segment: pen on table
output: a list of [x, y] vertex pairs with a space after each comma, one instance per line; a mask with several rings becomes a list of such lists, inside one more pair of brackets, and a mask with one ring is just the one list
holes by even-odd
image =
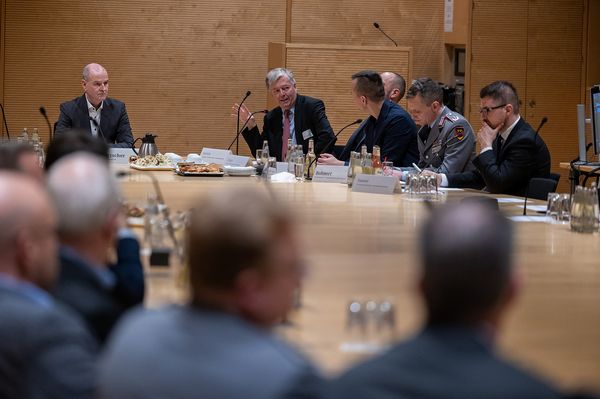
[[412, 165], [416, 170], [419, 174], [423, 171], [414, 163], [412, 163]]

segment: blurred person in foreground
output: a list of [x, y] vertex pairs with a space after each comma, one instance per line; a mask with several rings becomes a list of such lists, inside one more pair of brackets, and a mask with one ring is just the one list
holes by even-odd
[[48, 145], [44, 167], [48, 171], [55, 162], [67, 155], [77, 152], [83, 152], [93, 154], [103, 158], [108, 165], [109, 157], [109, 147], [104, 141], [97, 137], [92, 136], [82, 129], [70, 129], [55, 137]]
[[[274, 156], [279, 161], [286, 161], [288, 139], [292, 139], [292, 145], [302, 145], [304, 154], [308, 152], [309, 139], [313, 139], [315, 153], [320, 153], [325, 146], [335, 137], [325, 111], [325, 106], [322, 100], [298, 94], [294, 75], [291, 70], [283, 68], [275, 68], [268, 72], [265, 79], [265, 83], [269, 92], [279, 105], [265, 115], [262, 134], [258, 129], [255, 118], [243, 104], [240, 110], [240, 123], [247, 121], [247, 126], [242, 130], [242, 134], [248, 145], [253, 156], [257, 155], [256, 150], [262, 148], [264, 139], [268, 142], [270, 156]], [[236, 102], [232, 109], [232, 115], [237, 116], [239, 106]]]
[[40, 182], [44, 180], [44, 171], [40, 164], [40, 159], [33, 146], [27, 143], [11, 142], [5, 142], [0, 144], [0, 169], [6, 169], [25, 173], [34, 178]]
[[12, 172], [0, 171], [0, 314], [2, 319], [0, 323], [0, 398], [91, 398], [94, 384], [94, 364], [97, 346], [79, 318], [56, 303], [48, 293], [53, 287], [58, 270], [57, 257], [56, 214], [47, 195], [39, 183], [26, 176]]
[[109, 83], [108, 73], [102, 65], [95, 63], [90, 63], [83, 68], [81, 84], [84, 91], [83, 95], [60, 105], [60, 115], [56, 125], [56, 137], [60, 136], [65, 131], [71, 129], [82, 129], [92, 136], [101, 138], [112, 147], [119, 147], [130, 148], [133, 144], [133, 137], [127, 112], [124, 102], [108, 97]]
[[499, 356], [494, 349], [500, 326], [517, 293], [517, 284], [513, 262], [513, 227], [507, 219], [486, 203], [465, 202], [458, 205], [442, 207], [431, 215], [422, 229], [420, 243], [421, 273], [419, 287], [426, 309], [426, 324], [417, 335], [392, 347], [388, 352], [349, 371], [332, 384], [330, 396], [337, 398], [415, 398], [474, 399], [559, 398], [559, 393], [552, 386]]
[[366, 70], [352, 74], [352, 91], [355, 104], [361, 111], [369, 114], [368, 118], [353, 133], [344, 147], [338, 159], [334, 155], [326, 153], [320, 155], [317, 163], [329, 165], [343, 165], [349, 160], [351, 151], [360, 152], [362, 144], [366, 145], [369, 153], [373, 153], [373, 146], [378, 145], [381, 150], [381, 159], [393, 162], [395, 166], [409, 166], [418, 161], [417, 134], [416, 126], [406, 111], [400, 106], [385, 97], [384, 84], [380, 75], [374, 71]]
[[293, 304], [294, 292], [298, 289], [303, 268], [300, 258], [301, 253], [288, 210], [266, 192], [253, 187], [213, 192], [196, 203], [188, 233], [189, 277], [191, 285], [190, 302], [186, 305], [174, 305], [158, 310], [140, 310], [127, 316], [120, 324], [110, 341], [101, 365], [100, 378], [100, 398], [198, 398], [276, 398], [288, 395], [290, 391], [316, 376], [315, 371], [306, 360], [272, 335], [271, 328], [282, 320]]
[[[76, 152], [62, 158], [54, 163], [48, 172], [47, 182], [50, 193], [55, 202], [58, 212], [58, 229], [60, 240], [60, 275], [55, 292], [56, 298], [72, 308], [83, 317], [90, 329], [101, 343], [105, 341], [116, 322], [126, 310], [142, 302], [144, 294], [144, 277], [139, 255], [139, 246], [134, 236], [117, 236], [123, 221], [121, 213], [119, 186], [108, 167], [106, 160], [90, 153]], [[109, 253], [115, 246], [117, 240], [118, 263], [112, 266]]]

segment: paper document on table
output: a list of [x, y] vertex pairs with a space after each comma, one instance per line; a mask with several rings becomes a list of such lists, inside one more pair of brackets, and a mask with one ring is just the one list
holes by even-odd
[[523, 203], [525, 199], [521, 198], [506, 198], [502, 197], [504, 198], [497, 198], [498, 203]]
[[[529, 205], [528, 203], [527, 208], [528, 211], [543, 212], [545, 213], [547, 210], [547, 205]], [[519, 208], [523, 209], [524, 205], [523, 206], [519, 206]]]
[[541, 215], [539, 216], [513, 216], [509, 217], [509, 219], [515, 222], [541, 222], [548, 223], [552, 222], [552, 218], [547, 216], [543, 216]]

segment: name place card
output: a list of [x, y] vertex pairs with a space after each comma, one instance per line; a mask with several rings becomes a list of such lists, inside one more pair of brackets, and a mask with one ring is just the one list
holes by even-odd
[[380, 194], [393, 194], [398, 178], [394, 176], [370, 175], [362, 174], [358, 174], [353, 181], [352, 192], [360, 192]]
[[227, 160], [231, 154], [231, 150], [225, 150], [209, 148], [204, 147], [200, 155], [203, 162], [210, 163], [214, 163], [222, 165], [225, 165]]
[[348, 166], [319, 165], [317, 165], [314, 174], [312, 182], [333, 183], [340, 183], [347, 184], [348, 175]]
[[247, 166], [249, 159], [249, 157], [243, 156], [239, 156], [231, 154], [226, 158], [226, 165], [230, 166], [234, 166], [243, 167]]
[[130, 148], [109, 148], [109, 162], [116, 164], [125, 164], [125, 165], [129, 164], [129, 157], [136, 155], [134, 151]]
[[276, 171], [276, 173], [287, 172], [288, 172], [288, 163], [286, 162], [277, 162]]

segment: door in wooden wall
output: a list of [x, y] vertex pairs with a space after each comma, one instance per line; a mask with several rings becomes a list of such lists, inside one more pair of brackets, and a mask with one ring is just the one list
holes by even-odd
[[[521, 115], [536, 129], [544, 115], [550, 119], [540, 133], [551, 151], [553, 171], [560, 172], [559, 163], [572, 159], [577, 155], [576, 105], [583, 100], [581, 95], [582, 81], [584, 0], [540, 0], [492, 2], [485, 0], [474, 0], [471, 13], [470, 50], [471, 54], [468, 77], [468, 109], [466, 113], [473, 123], [475, 129], [479, 129], [479, 89], [492, 81], [502, 79], [511, 81], [517, 87], [521, 101]], [[567, 176], [564, 172], [559, 188], [562, 192], [568, 189]]]

